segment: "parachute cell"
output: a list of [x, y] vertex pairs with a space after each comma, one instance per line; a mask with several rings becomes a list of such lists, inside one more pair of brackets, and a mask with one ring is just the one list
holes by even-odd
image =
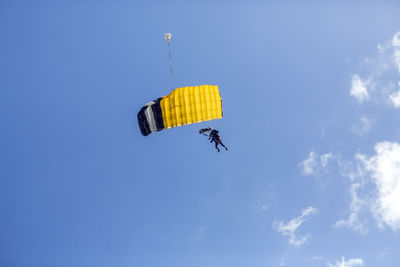
[[222, 101], [220, 95], [218, 86], [208, 85], [199, 85], [201, 86], [186, 87], [178, 88], [166, 96], [150, 102], [145, 105], [138, 113], [138, 120], [141, 133], [145, 136], [149, 135], [150, 133], [173, 127], [217, 119], [222, 118]]

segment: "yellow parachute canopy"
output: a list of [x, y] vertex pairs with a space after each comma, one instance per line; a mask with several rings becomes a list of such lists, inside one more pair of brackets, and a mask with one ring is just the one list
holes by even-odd
[[150, 133], [173, 127], [217, 119], [221, 119], [223, 115], [222, 108], [222, 101], [220, 95], [218, 86], [208, 85], [201, 85], [199, 86], [194, 86], [178, 88], [166, 96], [150, 102], [145, 105], [138, 113], [138, 120], [141, 133], [145, 136], [149, 135]]

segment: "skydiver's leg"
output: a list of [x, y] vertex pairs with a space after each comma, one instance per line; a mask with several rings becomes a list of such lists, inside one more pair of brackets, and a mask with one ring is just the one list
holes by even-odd
[[223, 141], [218, 142], [227, 150], [229, 149], [221, 142]]
[[215, 147], [218, 151], [219, 153], [220, 151], [220, 149], [218, 147], [218, 142], [215, 142]]

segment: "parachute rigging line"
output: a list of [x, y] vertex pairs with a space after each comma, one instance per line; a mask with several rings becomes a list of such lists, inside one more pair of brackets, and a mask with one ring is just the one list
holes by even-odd
[[171, 84], [172, 90], [174, 89], [173, 86], [173, 74], [172, 61], [170, 45], [170, 41], [172, 34], [170, 33], [165, 33], [164, 36], [165, 40], [166, 39], [168, 46], [169, 61], [170, 67]]

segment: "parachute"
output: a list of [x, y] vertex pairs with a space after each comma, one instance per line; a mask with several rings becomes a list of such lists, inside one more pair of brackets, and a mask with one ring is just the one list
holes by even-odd
[[164, 37], [166, 40], [168, 44], [169, 45], [171, 37], [172, 37], [172, 34], [170, 33], [166, 33], [165, 32]]
[[223, 114], [222, 109], [222, 100], [220, 95], [218, 86], [212, 85], [201, 85], [199, 86], [193, 86], [178, 88], [174, 90], [168, 95], [157, 99], [148, 103], [142, 107], [137, 116], [140, 129], [143, 136], [147, 136], [151, 133], [179, 126], [222, 118]]

